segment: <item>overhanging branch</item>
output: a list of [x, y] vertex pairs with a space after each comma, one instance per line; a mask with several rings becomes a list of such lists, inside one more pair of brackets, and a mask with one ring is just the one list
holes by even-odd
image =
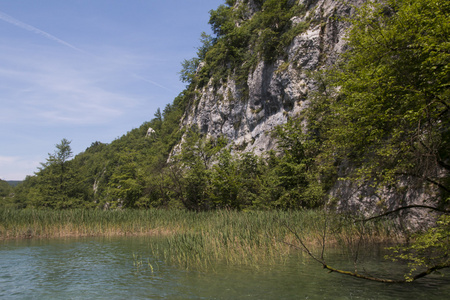
[[322, 259], [317, 258], [307, 247], [296, 231], [286, 224], [284, 225], [295, 237], [299, 243], [300, 243], [301, 247], [290, 243], [284, 242], [286, 244], [292, 247], [303, 251], [309, 255], [312, 259], [321, 264], [323, 268], [329, 270], [330, 274], [332, 272], [357, 278], [367, 280], [384, 283], [402, 283], [411, 282], [424, 277], [438, 270], [446, 268], [450, 268], [450, 262], [448, 261], [445, 263], [433, 266], [422, 272], [408, 279], [402, 279], [398, 280], [396, 279], [380, 278], [361, 274], [357, 272], [354, 272], [337, 269], [329, 265]]
[[[415, 178], [419, 178], [437, 186], [438, 187], [447, 192], [450, 192], [450, 189], [437, 181], [426, 176], [416, 174], [412, 173], [398, 172], [394, 173], [397, 175], [414, 177]], [[445, 168], [447, 168], [447, 170], [450, 170], [450, 166], [444, 164], [442, 161], [438, 160], [438, 164]]]
[[404, 210], [416, 208], [428, 209], [447, 214], [450, 214], [450, 211], [431, 206], [425, 205], [410, 205], [406, 206], [400, 207], [391, 211], [375, 216], [364, 219], [358, 220], [364, 222], [365, 222], [383, 217]]

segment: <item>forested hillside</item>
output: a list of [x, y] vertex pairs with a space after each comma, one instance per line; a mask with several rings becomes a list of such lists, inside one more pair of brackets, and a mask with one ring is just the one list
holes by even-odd
[[[333, 206], [344, 207], [343, 199], [337, 199], [336, 187], [344, 181], [367, 189], [357, 197], [369, 199], [370, 211], [382, 212], [408, 203], [412, 191], [419, 191], [422, 205], [430, 205], [445, 211], [449, 201], [449, 118], [450, 46], [449, 3], [436, 0], [391, 0], [378, 4], [359, 5], [361, 1], [351, 1], [360, 8], [330, 0], [289, 1], [285, 0], [229, 1], [212, 12], [210, 22], [215, 36], [201, 35], [197, 56], [182, 63], [180, 77], [188, 85], [172, 103], [157, 111], [152, 119], [109, 144], [95, 142], [84, 152], [73, 157], [69, 140], [62, 139], [34, 176], [30, 176], [11, 193], [0, 198], [3, 204], [11, 207], [62, 208], [86, 207], [91, 208], [183, 208], [199, 211], [221, 208], [234, 209], [291, 209]], [[254, 83], [268, 74], [269, 68], [271, 78], [267, 85]], [[315, 50], [317, 55], [302, 62], [302, 57]], [[235, 117], [243, 112], [249, 112], [239, 120]], [[347, 32], [347, 41], [342, 39], [341, 32]], [[147, 136], [149, 128], [155, 131]], [[238, 106], [246, 109], [235, 111]]]

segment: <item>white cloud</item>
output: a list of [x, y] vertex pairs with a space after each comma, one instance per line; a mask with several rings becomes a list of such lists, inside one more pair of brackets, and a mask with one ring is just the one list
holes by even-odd
[[[0, 51], [0, 74], [2, 101], [7, 109], [10, 116], [15, 116], [14, 118], [6, 116], [4, 112], [0, 113], [4, 118], [0, 122], [21, 121], [20, 119], [25, 119], [32, 122], [56, 123], [60, 122], [78, 124], [96, 124], [109, 121], [119, 116], [126, 110], [139, 104], [143, 100], [121, 91], [120, 86], [127, 83], [133, 76], [126, 76], [126, 70], [105, 64], [100, 64], [92, 57], [80, 61], [79, 57], [65, 56], [60, 57], [58, 52], [54, 53], [52, 58], [43, 59], [43, 53], [29, 53], [26, 57], [23, 53], [7, 51], [3, 47]], [[47, 53], [53, 53], [52, 49], [47, 49]]]
[[0, 156], [0, 179], [7, 180], [23, 180], [28, 175], [34, 174], [37, 170], [40, 165], [40, 163], [37, 158], [28, 158], [13, 156]]
[[174, 92], [173, 90], [166, 87], [157, 83], [157, 82], [151, 80], [143, 77], [137, 74], [133, 74], [135, 73], [131, 74], [136, 78], [143, 81], [159, 87], [168, 91], [173, 92]]
[[[1, 51], [3, 59], [2, 65], [11, 67], [0, 71], [2, 75], [10, 80], [15, 78], [17, 82], [24, 82], [21, 88], [23, 94], [27, 86], [37, 87], [29, 91], [35, 95], [39, 94], [48, 98], [47, 101], [32, 101], [49, 104], [50, 113], [37, 114], [46, 117], [50, 117], [50, 120], [83, 123], [102, 120], [110, 116], [114, 117], [121, 113], [120, 104], [131, 104], [135, 99], [108, 90], [117, 78], [113, 79], [112, 75], [120, 75], [120, 80], [129, 77], [145, 82], [171, 92], [175, 91], [155, 81], [140, 75], [135, 71], [142, 66], [143, 58], [129, 53], [121, 53], [120, 49], [102, 46], [101, 55], [97, 56], [83, 50], [49, 33], [17, 19], [0, 11], [0, 19], [15, 26], [37, 34], [74, 50], [83, 56], [75, 57], [66, 53], [62, 56], [65, 61], [55, 61], [54, 52], [49, 49], [37, 49], [40, 55], [36, 55], [32, 49], [28, 49], [29, 45], [15, 46], [10, 49], [6, 49], [8, 53], [12, 55], [12, 59], [6, 59]], [[61, 105], [55, 110], [52, 104], [47, 102], [52, 98], [60, 103], [71, 103], [70, 107], [63, 110]], [[103, 80], [109, 80], [110, 86], [103, 89], [96, 85]], [[87, 108], [91, 107], [93, 110], [84, 111], [82, 107]], [[77, 113], [77, 117], [72, 114], [66, 115], [67, 112]], [[22, 70], [17, 70], [18, 65]]]

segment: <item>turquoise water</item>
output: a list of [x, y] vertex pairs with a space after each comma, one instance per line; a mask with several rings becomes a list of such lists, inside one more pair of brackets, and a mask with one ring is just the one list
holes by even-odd
[[[185, 270], [167, 264], [150, 255], [150, 245], [159, 239], [148, 237], [123, 238], [95, 238], [9, 241], [0, 242], [0, 299], [412, 299], [450, 299], [450, 272], [444, 277], [437, 275], [409, 284], [385, 284], [361, 280], [337, 274], [329, 274], [316, 263], [304, 257], [294, 256], [284, 263], [256, 267], [245, 267], [216, 265], [211, 271], [202, 272]], [[363, 262], [366, 267], [383, 275], [391, 275], [396, 266], [372, 254]], [[336, 255], [330, 258], [340, 267], [351, 266], [345, 256]]]

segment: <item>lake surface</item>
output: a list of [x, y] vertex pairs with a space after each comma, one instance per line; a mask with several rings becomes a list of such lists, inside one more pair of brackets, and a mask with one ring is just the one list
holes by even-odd
[[[150, 244], [159, 242], [157, 238], [147, 237], [123, 237], [121, 238], [92, 238], [8, 241], [0, 242], [0, 299], [412, 299], [450, 299], [450, 272], [444, 277], [437, 275], [409, 284], [386, 284], [366, 281], [337, 274], [329, 274], [316, 263], [307, 258], [296, 255], [285, 262], [270, 266], [250, 267], [233, 267], [221, 265], [214, 266], [214, 270], [201, 272], [185, 270], [166, 264], [150, 254]], [[395, 265], [371, 254], [369, 258], [363, 264], [381, 274], [390, 274]], [[336, 254], [332, 259], [340, 266], [349, 265], [348, 260]]]

